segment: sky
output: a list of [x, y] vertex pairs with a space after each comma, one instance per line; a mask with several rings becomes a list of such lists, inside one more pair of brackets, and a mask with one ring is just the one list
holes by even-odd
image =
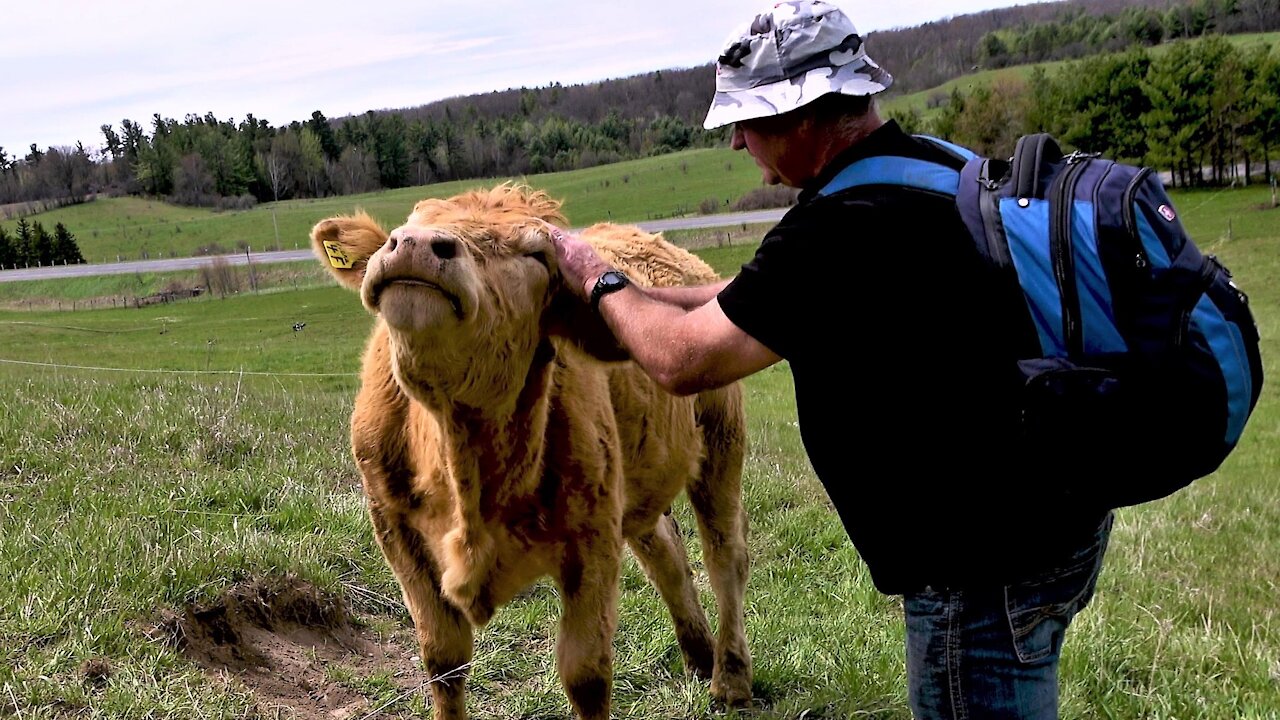
[[[0, 22], [7, 30], [0, 44], [0, 147], [12, 158], [25, 156], [32, 142], [42, 148], [103, 144], [100, 126], [133, 119], [150, 132], [153, 114], [180, 120], [191, 114], [240, 121], [249, 113], [277, 127], [309, 118], [316, 109], [331, 119], [373, 110], [411, 108], [444, 98], [513, 88], [584, 83], [666, 69], [698, 66], [714, 60], [727, 36], [770, 4], [751, 0], [569, 0], [446, 2], [435, 0], [262, 0], [180, 1], [162, 0], [2, 0]], [[862, 33], [915, 25], [956, 15], [1028, 3], [1033, 0], [900, 0], [876, 2], [838, 2]]]

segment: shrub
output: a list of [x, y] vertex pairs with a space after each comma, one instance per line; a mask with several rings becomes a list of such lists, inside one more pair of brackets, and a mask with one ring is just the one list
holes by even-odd
[[201, 279], [203, 287], [210, 292], [216, 293], [220, 298], [224, 298], [229, 294], [234, 294], [240, 290], [240, 279], [238, 274], [225, 258], [219, 256], [213, 258], [209, 263], [201, 268]]
[[733, 203], [733, 210], [738, 211], [749, 211], [765, 209], [789, 207], [794, 205], [799, 194], [799, 190], [778, 185], [773, 185], [754, 189], [745, 194]]

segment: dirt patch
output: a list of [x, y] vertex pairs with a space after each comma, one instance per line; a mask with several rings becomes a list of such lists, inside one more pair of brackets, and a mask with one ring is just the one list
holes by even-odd
[[[411, 631], [399, 627], [392, 635], [380, 634], [354, 618], [341, 601], [296, 578], [289, 577], [243, 583], [226, 591], [213, 603], [189, 606], [180, 613], [166, 611], [147, 634], [165, 640], [219, 679], [248, 689], [256, 699], [261, 717], [307, 720], [341, 720], [381, 717], [384, 707], [401, 705], [416, 692], [426, 692], [422, 670], [417, 666]], [[375, 703], [359, 687], [370, 678], [377, 678], [369, 691]], [[400, 703], [383, 701], [390, 688], [393, 697], [402, 696]]]

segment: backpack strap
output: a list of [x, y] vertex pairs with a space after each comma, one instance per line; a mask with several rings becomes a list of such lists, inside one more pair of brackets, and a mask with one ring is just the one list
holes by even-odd
[[[905, 187], [953, 196], [957, 195], [960, 182], [960, 171], [937, 162], [896, 156], [877, 156], [854, 162], [839, 173], [830, 183], [817, 193], [818, 197], [830, 195], [849, 188], [882, 185]], [[961, 163], [973, 161], [978, 157], [970, 150], [931, 136], [917, 135], [915, 137], [930, 143]]]
[[1011, 180], [1014, 191], [1014, 197], [1026, 199], [1044, 197], [1046, 179], [1052, 166], [1062, 160], [1064, 156], [1058, 142], [1047, 132], [1022, 136], [1017, 143], [1012, 161]]
[[817, 193], [819, 197], [833, 194], [850, 188], [882, 185], [904, 187], [955, 196], [960, 182], [960, 172], [941, 164], [917, 159], [894, 156], [878, 156], [854, 162], [839, 173], [830, 183]]
[[1003, 161], [976, 157], [967, 163], [961, 172], [961, 181], [957, 196], [957, 207], [982, 256], [996, 269], [1013, 271], [1013, 261], [1000, 207], [1008, 165]]

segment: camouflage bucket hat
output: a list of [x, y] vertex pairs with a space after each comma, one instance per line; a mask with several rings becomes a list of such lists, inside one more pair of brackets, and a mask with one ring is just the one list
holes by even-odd
[[890, 87], [894, 79], [867, 56], [862, 39], [849, 19], [838, 7], [816, 0], [793, 0], [776, 4], [730, 36], [716, 64], [716, 94], [703, 126], [708, 130], [743, 120], [776, 115], [793, 110], [829, 93], [863, 96], [879, 93]]

